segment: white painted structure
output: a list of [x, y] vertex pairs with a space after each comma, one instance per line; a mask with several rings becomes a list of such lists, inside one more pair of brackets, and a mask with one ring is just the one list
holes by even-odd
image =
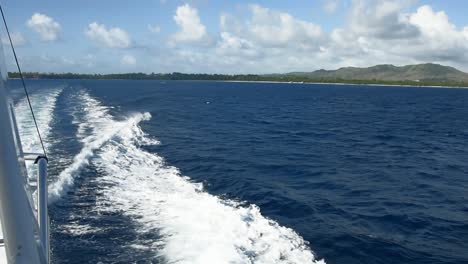
[[[0, 42], [0, 223], [1, 227], [0, 234], [0, 263], [17, 264], [44, 264], [48, 263], [48, 239], [48, 233], [46, 160], [35, 154], [24, 156], [14, 114], [12, 101], [8, 90], [5, 84], [7, 73], [4, 61], [3, 49]], [[40, 173], [38, 183], [38, 213], [34, 204], [25, 166], [25, 160], [29, 156], [37, 161]]]

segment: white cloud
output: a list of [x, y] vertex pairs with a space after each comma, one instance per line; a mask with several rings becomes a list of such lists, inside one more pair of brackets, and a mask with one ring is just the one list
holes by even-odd
[[449, 19], [448, 15], [442, 11], [437, 12], [427, 5], [419, 7], [415, 12], [405, 12], [409, 1], [387, 1], [379, 0], [380, 5], [375, 1], [355, 0], [352, 7], [349, 26], [344, 28], [334, 30], [331, 35], [330, 52], [337, 62], [345, 65], [366, 66], [383, 63], [404, 64], [428, 62], [433, 62], [455, 66], [467, 70], [466, 64], [468, 60], [468, 37], [466, 28], [458, 29]]
[[326, 12], [330, 14], [335, 13], [340, 4], [340, 0], [324, 0], [324, 5], [323, 7]]
[[227, 64], [219, 68], [236, 65], [235, 71], [274, 72], [299, 70], [303, 71], [314, 70], [318, 68], [336, 68], [344, 66], [368, 66], [385, 63], [392, 63], [397, 65], [428, 62], [442, 63], [467, 69], [468, 55], [468, 26], [458, 29], [450, 20], [447, 14], [442, 11], [435, 12], [430, 6], [423, 6], [412, 12], [407, 12], [415, 1], [411, 0], [354, 0], [349, 11], [349, 21], [345, 27], [335, 29], [329, 34], [324, 33], [318, 25], [307, 21], [300, 20], [287, 13], [273, 10], [257, 5], [250, 5], [250, 18], [244, 19], [228, 14], [221, 14], [220, 19], [220, 37], [214, 53], [218, 60]]
[[188, 4], [184, 4], [186, 5], [179, 6], [176, 11], [176, 15], [174, 17], [176, 24], [180, 27], [180, 31], [176, 33], [172, 36], [172, 40], [174, 44], [181, 43], [205, 43], [209, 40], [207, 33], [206, 28], [201, 22], [197, 9], [192, 7]]
[[55, 41], [59, 38], [61, 31], [61, 25], [52, 18], [46, 15], [38, 13], [36, 13], [26, 22], [27, 26], [37, 32], [40, 36], [43, 41]]
[[318, 25], [310, 22], [298, 19], [287, 13], [274, 10], [257, 5], [249, 5], [249, 16], [244, 19], [225, 13], [220, 16], [220, 37], [216, 46], [215, 55], [218, 62], [230, 65], [238, 65], [237, 71], [248, 72], [247, 68], [254, 72], [265, 71], [281, 71], [288, 67], [293, 61], [297, 61], [296, 57], [307, 58], [312, 61], [315, 56], [314, 52], [320, 52], [321, 45], [324, 44], [327, 38]]
[[274, 11], [258, 5], [251, 5], [250, 8], [252, 14], [252, 18], [248, 23], [248, 27], [253, 37], [265, 46], [275, 47], [279, 46], [286, 47], [297, 46], [303, 48], [315, 47], [323, 40], [324, 36], [320, 26], [309, 22], [297, 19], [287, 13]]
[[327, 37], [318, 25], [307, 21], [298, 19], [290, 14], [256, 5], [249, 5], [247, 17], [225, 13], [220, 14], [220, 27], [221, 31], [214, 52], [204, 49], [199, 56], [195, 55], [196, 50], [185, 54], [184, 58], [190, 58], [192, 64], [206, 65], [210, 63], [209, 67], [216, 72], [223, 71], [241, 73], [276, 72], [282, 72], [314, 67], [317, 58], [323, 55], [326, 51]]
[[89, 24], [87, 29], [86, 29], [85, 33], [88, 38], [96, 43], [101, 46], [111, 48], [129, 48], [132, 43], [131, 39], [128, 33], [124, 30], [120, 28], [116, 27], [107, 29], [105, 25], [96, 23], [98, 22], [94, 22]]
[[326, 36], [318, 25], [310, 22], [298, 19], [287, 13], [274, 10], [257, 5], [250, 5], [248, 11], [248, 17], [243, 19], [224, 12], [220, 17], [220, 26], [221, 30], [213, 57], [216, 59], [217, 64], [222, 64], [217, 68], [224, 68], [228, 66], [237, 65], [235, 71], [240, 72], [286, 71], [294, 62], [301, 61], [301, 65], [305, 67], [304, 58], [306, 58], [312, 62], [313, 58], [317, 56], [316, 52], [321, 53], [322, 45], [326, 43]]
[[244, 25], [233, 16], [232, 15], [227, 13], [224, 13], [220, 15], [220, 24], [221, 32], [230, 32], [236, 34], [241, 34], [244, 30]]
[[434, 59], [444, 61], [459, 61], [468, 62], [468, 36], [466, 26], [464, 29], [458, 30], [455, 25], [450, 22], [446, 13], [442, 11], [436, 12], [429, 6], [425, 5], [418, 8], [416, 12], [410, 15], [410, 22], [414, 25], [418, 27], [421, 32], [421, 36], [418, 43], [414, 43], [412, 51], [416, 56], [425, 57], [431, 57]]
[[409, 38], [417, 37], [419, 33], [418, 29], [410, 23], [408, 14], [401, 12], [406, 5], [405, 1], [391, 0], [354, 0], [351, 12], [350, 29], [356, 34], [363, 36], [369, 36], [384, 39]]
[[[23, 35], [19, 32], [13, 32], [15, 33], [11, 33], [11, 40], [12, 42], [15, 47], [19, 47], [25, 45], [27, 41], [26, 40]], [[2, 38], [2, 43], [5, 45], [10, 45], [10, 41], [7, 36], [3, 37]]]
[[152, 33], [158, 33], [162, 30], [161, 29], [159, 26], [155, 25], [148, 24], [147, 29], [148, 27], [148, 30]]
[[442, 45], [449, 45], [451, 41], [458, 40], [462, 40], [463, 36], [463, 32], [457, 32], [455, 25], [451, 24], [448, 17], [444, 11], [434, 12], [430, 6], [425, 5], [417, 9], [417, 13], [411, 14], [410, 19], [409, 19], [411, 23], [419, 28], [425, 38], [437, 40]]
[[135, 57], [131, 55], [124, 55], [121, 59], [121, 64], [127, 66], [135, 66], [137, 62]]
[[[109, 54], [96, 53], [96, 57], [88, 59], [75, 58], [75, 68], [64, 65], [71, 71], [75, 69], [104, 69], [109, 72], [122, 71], [129, 68], [140, 71], [167, 71], [242, 73], [263, 73], [301, 71], [310, 71], [322, 68], [331, 69], [346, 66], [368, 66], [386, 63], [401, 65], [414, 63], [433, 62], [449, 65], [468, 70], [468, 26], [456, 26], [445, 11], [435, 9], [430, 6], [416, 6], [414, 0], [352, 0], [348, 6], [341, 0], [326, 2], [339, 2], [340, 7], [350, 8], [347, 14], [339, 14], [347, 17], [346, 23], [325, 33], [312, 18], [299, 18], [280, 10], [276, 10], [258, 5], [250, 5], [245, 9], [240, 8], [234, 13], [220, 13], [219, 30], [217, 35], [209, 35], [207, 28], [202, 23], [197, 9], [188, 4], [178, 6], [174, 18], [179, 30], [168, 38], [170, 46], [158, 45], [148, 45], [141, 51], [146, 53], [145, 63], [140, 63], [131, 55], [120, 57], [120, 63], [112, 64]], [[110, 29], [96, 23], [91, 23], [85, 35], [103, 47], [124, 48], [132, 46], [129, 34], [118, 28]], [[148, 25], [148, 30], [155, 32], [160, 30], [157, 25]]]
[[254, 57], [259, 55], [259, 49], [250, 41], [234, 35], [228, 32], [221, 32], [221, 39], [218, 44], [216, 52], [221, 55], [226, 55], [243, 56]]

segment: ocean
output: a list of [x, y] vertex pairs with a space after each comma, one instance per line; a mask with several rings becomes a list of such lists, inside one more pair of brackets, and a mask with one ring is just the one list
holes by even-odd
[[[69, 80], [26, 80], [49, 157], [49, 186], [51, 233], [52, 263], [346, 263], [468, 263], [468, 89], [354, 86], [183, 81]], [[19, 81], [12, 80], [8, 82], [12, 90], [24, 151], [41, 151]], [[34, 166], [28, 163], [28, 170], [34, 178]]]

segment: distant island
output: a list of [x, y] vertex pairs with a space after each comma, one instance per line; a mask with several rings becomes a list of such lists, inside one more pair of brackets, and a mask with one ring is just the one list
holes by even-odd
[[[203, 80], [218, 81], [275, 82], [312, 83], [360, 84], [383, 85], [433, 86], [454, 87], [468, 87], [468, 74], [452, 67], [429, 63], [427, 64], [421, 64], [404, 66], [384, 65], [379, 65], [367, 68], [347, 67], [334, 70], [319, 70], [311, 72], [293, 72], [281, 74], [239, 74], [235, 75], [223, 74], [209, 74], [181, 73], [177, 72], [171, 73], [132, 73], [110, 74], [88, 74], [66, 73], [47, 73], [29, 72], [23, 73], [25, 78], [36, 79], [116, 79], [143, 80]], [[8, 72], [9, 78], [20, 78], [18, 72]]]

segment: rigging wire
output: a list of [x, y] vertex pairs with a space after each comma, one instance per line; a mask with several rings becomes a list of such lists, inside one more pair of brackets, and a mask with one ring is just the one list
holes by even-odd
[[47, 159], [47, 154], [40, 132], [35, 116], [32, 106], [28, 91], [27, 90], [24, 78], [19, 64], [14, 46], [12, 41], [3, 10], [1, 3], [0, 6], [0, 10], [5, 27], [13, 53], [16, 64], [24, 90], [27, 100], [36, 129], [40, 142], [45, 158]]

